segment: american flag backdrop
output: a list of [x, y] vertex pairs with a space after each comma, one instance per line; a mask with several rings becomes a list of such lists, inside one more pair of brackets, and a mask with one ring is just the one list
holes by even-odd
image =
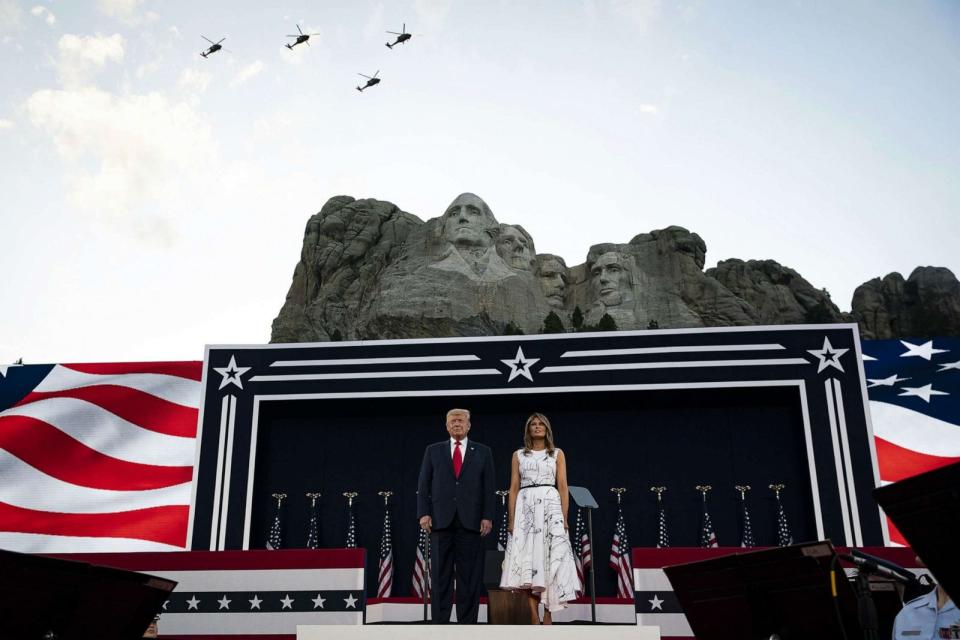
[[[0, 365], [0, 547], [25, 552], [113, 552], [177, 550], [186, 546], [203, 363], [197, 361], [138, 363], [30, 365]], [[960, 337], [916, 340], [863, 341], [864, 367], [880, 480], [884, 484], [960, 460]], [[581, 563], [588, 569], [591, 551], [585, 533], [578, 544]], [[904, 545], [903, 537], [891, 526], [891, 541]]]
[[[864, 367], [881, 484], [890, 483], [955, 462], [960, 461], [960, 338], [937, 338], [930, 340], [895, 340], [867, 341], [863, 342]], [[890, 540], [896, 544], [907, 544], [902, 536], [890, 523]]]
[[108, 364], [0, 365], [0, 548], [24, 552], [117, 552], [179, 550], [186, 544], [201, 386], [202, 362], [153, 362]]

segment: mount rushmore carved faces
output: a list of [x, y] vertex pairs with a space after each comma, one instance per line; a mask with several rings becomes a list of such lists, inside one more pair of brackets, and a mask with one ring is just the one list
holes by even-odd
[[589, 267], [592, 287], [599, 301], [608, 307], [621, 305], [621, 304], [633, 301], [632, 275], [626, 263], [626, 257], [613, 250], [600, 255]]
[[493, 244], [499, 226], [488, 205], [477, 196], [471, 193], [464, 193], [457, 197], [447, 208], [444, 214], [443, 229], [443, 237], [449, 242], [459, 248], [472, 247], [487, 248]]
[[501, 224], [496, 244], [498, 253], [509, 266], [515, 269], [531, 272], [534, 262], [533, 239], [523, 229], [515, 225]]
[[536, 257], [537, 263], [537, 276], [544, 294], [551, 307], [558, 308], [564, 308], [566, 288], [569, 276], [567, 268], [562, 258], [549, 254], [541, 254]]

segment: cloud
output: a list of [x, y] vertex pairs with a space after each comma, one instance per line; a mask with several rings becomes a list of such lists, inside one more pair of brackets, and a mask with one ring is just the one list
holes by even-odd
[[47, 8], [43, 6], [39, 5], [35, 6], [31, 9], [31, 15], [38, 17], [42, 17], [48, 25], [52, 25], [56, 23], [56, 18], [54, 14]]
[[418, 29], [422, 29], [426, 32], [435, 32], [440, 30], [444, 25], [452, 5], [452, 0], [415, 0], [414, 7], [418, 20]]
[[144, 19], [139, 13], [139, 8], [143, 4], [143, 0], [97, 0], [97, 7], [100, 12], [109, 17], [114, 18], [130, 25], [138, 24]]
[[154, 241], [167, 242], [172, 238], [169, 222], [162, 216], [145, 215], [142, 210], [164, 210], [163, 204], [175, 201], [179, 194], [209, 175], [208, 167], [215, 161], [217, 154], [210, 123], [186, 101], [171, 101], [161, 93], [120, 96], [90, 86], [76, 89], [36, 91], [25, 103], [25, 110], [32, 124], [50, 137], [65, 165], [68, 204]]
[[659, 18], [661, 10], [661, 0], [611, 0], [611, 7], [614, 12], [619, 15], [630, 19], [639, 30], [645, 31]]
[[638, 106], [638, 111], [643, 114], [652, 115], [658, 115], [660, 112], [660, 108], [656, 105], [648, 103], [643, 103]]
[[22, 10], [16, 0], [0, 0], [0, 33], [7, 33], [19, 30], [22, 26]]
[[66, 86], [77, 86], [88, 82], [96, 72], [105, 66], [107, 62], [121, 62], [124, 57], [125, 40], [119, 33], [108, 37], [100, 36], [78, 36], [70, 34], [64, 34], [60, 39], [58, 43], [59, 56], [56, 65], [61, 81]]
[[384, 7], [382, 3], [377, 3], [365, 24], [362, 31], [364, 39], [368, 41], [379, 37], [385, 31], [384, 20]]
[[260, 73], [266, 67], [259, 59], [240, 70], [230, 82], [230, 87], [236, 87], [243, 84]]
[[9, 119], [0, 118], [0, 130], [4, 130], [11, 129], [15, 127], [15, 123]]
[[189, 92], [197, 94], [203, 93], [207, 88], [212, 77], [211, 74], [191, 68], [182, 70], [178, 83], [181, 88]]

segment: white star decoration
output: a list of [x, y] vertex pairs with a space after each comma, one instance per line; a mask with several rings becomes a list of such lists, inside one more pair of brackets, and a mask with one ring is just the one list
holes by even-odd
[[897, 383], [910, 379], [908, 378], [900, 378], [895, 374], [886, 378], [880, 379], [867, 379], [869, 383], [868, 388], [879, 386], [892, 386]]
[[188, 606], [188, 610], [198, 610], [198, 605], [200, 601], [194, 594], [191, 599], [187, 601]]
[[539, 358], [525, 358], [521, 347], [518, 346], [518, 350], [515, 358], [511, 360], [507, 359], [500, 360], [511, 369], [507, 382], [510, 382], [520, 375], [533, 382], [532, 374], [530, 370], [531, 366], [540, 360]]
[[841, 372], [845, 372], [842, 366], [839, 362], [839, 358], [849, 350], [848, 348], [839, 349], [833, 348], [828, 338], [825, 335], [822, 349], [810, 350], [807, 351], [819, 359], [817, 373], [820, 373], [829, 367], [833, 367]]
[[346, 604], [346, 608], [356, 608], [357, 598], [353, 598], [352, 593], [347, 595], [349, 596], [344, 599]]
[[232, 601], [228, 599], [225, 593], [222, 598], [218, 602], [220, 606], [219, 608], [220, 610], [225, 609], [229, 610], [229, 605]]
[[318, 608], [323, 609], [324, 607], [325, 598], [323, 598], [321, 594], [318, 593], [318, 596], [312, 600], [314, 604], [314, 609]]
[[938, 365], [940, 367], [937, 372], [941, 372], [953, 369], [954, 370], [960, 370], [960, 360], [950, 363], [942, 363]]
[[902, 357], [921, 357], [929, 361], [934, 353], [946, 353], [948, 350], [934, 348], [932, 339], [921, 345], [915, 345], [902, 340], [901, 343], [909, 350], [899, 356]]
[[903, 387], [903, 392], [897, 395], [904, 396], [915, 396], [925, 400], [928, 404], [932, 395], [949, 395], [948, 392], [939, 391], [932, 388], [932, 384], [928, 384], [921, 387], [917, 387], [913, 388], [909, 387]]
[[260, 604], [262, 603], [262, 599], [259, 599], [258, 595], [255, 594], [254, 599], [249, 600], [251, 606], [251, 610], [256, 609], [260, 610]]
[[292, 604], [294, 600], [288, 596], [290, 594], [286, 594], [284, 599], [281, 599], [282, 605], [282, 609], [292, 609]]
[[229, 384], [235, 384], [238, 388], [243, 389], [241, 376], [251, 369], [251, 367], [238, 367], [235, 358], [232, 354], [229, 363], [227, 367], [214, 367], [214, 371], [220, 374], [222, 378], [219, 388], [221, 390]]
[[651, 611], [655, 609], [662, 611], [662, 603], [665, 601], [661, 599], [655, 594], [653, 599], [648, 600], [651, 605]]

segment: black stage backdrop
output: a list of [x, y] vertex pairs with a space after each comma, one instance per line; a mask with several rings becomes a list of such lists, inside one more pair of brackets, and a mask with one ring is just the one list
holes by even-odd
[[[669, 487], [665, 495], [671, 546], [697, 546], [702, 510], [697, 484], [712, 484], [709, 509], [721, 547], [740, 545], [739, 494], [732, 488], [739, 483], [753, 486], [748, 502], [757, 545], [768, 546], [776, 544], [775, 504], [769, 483], [785, 483], [784, 506], [796, 542], [817, 538], [798, 390], [791, 388], [765, 387], [685, 391], [636, 391], [525, 395], [272, 401], [261, 404], [250, 548], [263, 548], [272, 514], [271, 492], [288, 493], [284, 509], [286, 548], [305, 547], [308, 513], [307, 491], [321, 491], [321, 547], [343, 547], [347, 524], [345, 491], [359, 491], [354, 507], [358, 529], [358, 545], [368, 549], [368, 594], [374, 597], [383, 517], [382, 489], [394, 491], [391, 508], [394, 548], [394, 597], [411, 595], [411, 577], [418, 529], [415, 510], [417, 477], [425, 445], [445, 439], [445, 413], [451, 407], [466, 407], [473, 413], [469, 437], [493, 448], [498, 489], [508, 489], [511, 453], [522, 445], [523, 424], [531, 411], [541, 411], [551, 419], [556, 440], [567, 456], [569, 484], [588, 487], [601, 507], [594, 515], [594, 552], [598, 596], [615, 595], [615, 580], [608, 563], [617, 503], [610, 487], [627, 487], [623, 505], [631, 546], [656, 546], [657, 514], [652, 484]], [[495, 550], [500, 508], [485, 547]], [[571, 530], [576, 520], [571, 506]]]

